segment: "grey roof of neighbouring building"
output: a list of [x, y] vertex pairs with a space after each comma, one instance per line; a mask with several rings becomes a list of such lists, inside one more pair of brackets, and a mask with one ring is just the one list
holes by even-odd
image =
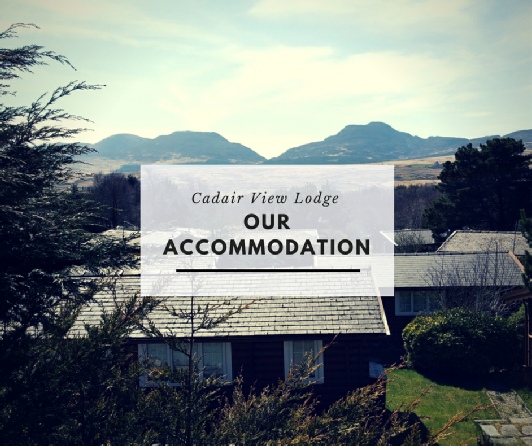
[[512, 251], [517, 255], [524, 255], [524, 250], [531, 250], [521, 232], [509, 231], [488, 231], [466, 230], [457, 230], [451, 234], [443, 244], [438, 248], [437, 252], [466, 252], [495, 251], [503, 251], [505, 252]]
[[[332, 296], [308, 297], [304, 296], [284, 297], [255, 297], [247, 295], [233, 298], [215, 297], [194, 297], [194, 306], [205, 308], [209, 305], [209, 316], [223, 315], [241, 305], [245, 307], [240, 313], [234, 314], [215, 328], [197, 333], [196, 337], [223, 337], [269, 335], [324, 335], [347, 334], [388, 334], [389, 332], [380, 297], [372, 285], [373, 294], [364, 297]], [[93, 302], [84, 307], [70, 333], [73, 336], [85, 334], [85, 324], [96, 325], [100, 322], [102, 312], [110, 313], [128, 297], [140, 293], [140, 274], [117, 276], [114, 285], [98, 293]], [[167, 309], [173, 309], [175, 314], [188, 310], [190, 306], [190, 297], [167, 297], [162, 299], [164, 303], [156, 307], [149, 317], [164, 335], [187, 336], [190, 328], [187, 322], [171, 314]], [[323, 284], [323, 288], [335, 286], [337, 279], [334, 274], [327, 274]], [[142, 338], [147, 336], [139, 329], [131, 334], [132, 338]], [[249, 276], [249, 281], [260, 280], [263, 275]], [[287, 280], [282, 275], [275, 280]], [[363, 272], [355, 276], [364, 276]]]
[[395, 279], [395, 288], [419, 288], [441, 286], [522, 286], [521, 270], [507, 252], [478, 252], [476, 253], [435, 253], [397, 254], [394, 259]]

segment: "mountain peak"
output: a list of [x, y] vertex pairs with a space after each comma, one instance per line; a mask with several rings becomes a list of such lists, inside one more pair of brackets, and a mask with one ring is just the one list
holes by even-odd
[[237, 143], [232, 143], [218, 133], [210, 132], [177, 131], [167, 135], [161, 135], [154, 138], [142, 138], [135, 135], [121, 134], [113, 135], [95, 144], [98, 156], [114, 159], [122, 159], [129, 164], [134, 163], [172, 162], [181, 163], [216, 163], [255, 164], [260, 163], [266, 159], [249, 148]]
[[[339, 132], [326, 138], [322, 141], [291, 148], [278, 157], [271, 159], [267, 163], [288, 164], [329, 164], [372, 163], [393, 160], [419, 158], [456, 153], [457, 148], [470, 142], [467, 138], [433, 137], [426, 139], [396, 130], [384, 122], [374, 121], [364, 125], [348, 125]], [[486, 142], [482, 138], [477, 141]]]
[[[363, 125], [347, 125], [339, 132], [326, 138], [322, 141], [310, 143], [289, 149], [278, 157], [267, 160], [249, 148], [237, 143], [230, 142], [220, 134], [213, 132], [178, 131], [151, 139], [125, 133], [112, 135], [93, 145], [99, 151], [95, 156], [119, 160], [123, 160], [124, 164], [162, 163], [229, 164], [350, 164], [369, 163], [454, 154], [459, 147], [471, 143], [476, 147], [494, 136], [473, 139], [435, 136], [423, 138], [396, 130], [387, 123], [379, 121], [373, 121]], [[532, 147], [532, 130], [521, 130], [504, 136], [523, 140], [527, 148]]]
[[389, 124], [379, 121], [372, 121], [367, 124], [367, 126], [368, 126], [393, 129], [392, 128]]

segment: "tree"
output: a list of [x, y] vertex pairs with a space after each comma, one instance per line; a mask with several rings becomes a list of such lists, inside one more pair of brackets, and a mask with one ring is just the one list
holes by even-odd
[[437, 289], [433, 297], [435, 307], [447, 310], [455, 308], [466, 308], [472, 311], [485, 312], [495, 315], [506, 314], [513, 309], [504, 302], [503, 294], [515, 288], [515, 265], [507, 253], [488, 248], [485, 251], [462, 255], [442, 255], [434, 256], [432, 264], [428, 270], [425, 279], [427, 286]]
[[441, 182], [437, 187], [443, 193], [424, 214], [425, 223], [437, 235], [465, 227], [487, 230], [514, 230], [519, 217], [519, 210], [524, 207], [527, 212], [532, 211], [532, 171], [529, 167], [532, 159], [532, 155], [524, 155], [525, 147], [522, 142], [509, 138], [496, 138], [488, 141], [478, 149], [469, 144], [457, 150], [454, 162], [446, 161], [439, 176]]
[[105, 174], [99, 173], [94, 176], [93, 186], [90, 191], [90, 195], [92, 199], [104, 206], [101, 214], [108, 228], [114, 228], [119, 225], [123, 225], [125, 222], [135, 226], [140, 226], [140, 181], [135, 177], [131, 175], [127, 177], [120, 173], [115, 173]]
[[[84, 129], [62, 127], [64, 122], [84, 120], [57, 107], [57, 103], [70, 94], [100, 88], [83, 82], [72, 82], [66, 86], [57, 88], [49, 97], [42, 96], [29, 106], [9, 106], [0, 103], [0, 201], [2, 208], [0, 219], [0, 321], [14, 329], [24, 332], [31, 327], [49, 328], [58, 319], [57, 308], [62, 302], [64, 311], [71, 305], [82, 302], [90, 297], [71, 276], [72, 267], [82, 267], [95, 275], [104, 268], [121, 266], [133, 260], [125, 254], [126, 247], [117, 242], [90, 234], [83, 230], [83, 226], [92, 220], [97, 213], [97, 206], [78, 194], [70, 193], [66, 187], [75, 174], [71, 166], [78, 162], [76, 157], [93, 150], [77, 143], [66, 143], [61, 141], [73, 137]], [[0, 76], [2, 80], [17, 78], [20, 72], [30, 71], [31, 66], [45, 63], [47, 58], [69, 64], [64, 57], [32, 45], [20, 48], [0, 50]], [[15, 38], [16, 28], [29, 25], [17, 24], [0, 34], [0, 38]], [[15, 93], [8, 90], [9, 85], [2, 84], [2, 94]]]
[[[87, 327], [85, 335], [77, 337], [53, 336], [24, 339], [24, 352], [17, 351], [19, 362], [10, 376], [10, 383], [1, 385], [0, 410], [0, 438], [3, 445], [20, 444], [22, 438], [26, 445], [53, 444], [128, 444], [142, 432], [144, 415], [139, 409], [145, 396], [138, 387], [138, 378], [141, 367], [126, 340], [133, 330], [138, 328], [137, 321], [144, 318], [158, 302], [151, 299], [133, 296], [119, 304], [114, 311], [103, 314], [99, 325]], [[17, 355], [11, 355], [10, 359], [17, 359]], [[115, 286], [109, 283], [111, 289]]]
[[421, 231], [402, 231], [394, 233], [394, 240], [396, 244], [395, 249], [395, 253], [407, 253], [424, 252], [429, 251], [431, 243], [427, 243], [426, 238]]
[[432, 183], [431, 185], [415, 185], [409, 186], [399, 185], [394, 188], [394, 223], [395, 229], [423, 229], [423, 213], [441, 194]]
[[[71, 373], [87, 355], [101, 358], [110, 348], [109, 337], [104, 341], [95, 334], [92, 340], [81, 341], [78, 349], [70, 350], [75, 343], [65, 343], [65, 338], [82, 305], [90, 300], [101, 283], [97, 278], [104, 272], [135, 263], [132, 249], [120, 241], [88, 233], [84, 229], [99, 212], [98, 207], [81, 194], [72, 193], [68, 183], [76, 175], [72, 167], [77, 162], [76, 157], [93, 150], [74, 142], [64, 142], [79, 134], [83, 128], [71, 128], [67, 123], [88, 121], [58, 108], [58, 103], [71, 94], [101, 88], [76, 81], [38, 98], [28, 106], [11, 106], [0, 102], [0, 280], [0, 408], [0, 430], [3, 444], [12, 444], [23, 439], [28, 444], [41, 444], [48, 441], [54, 432], [66, 432], [71, 427], [82, 423], [69, 408], [75, 407], [83, 375]], [[18, 48], [0, 48], [0, 98], [15, 94], [8, 82], [30, 72], [33, 67], [53, 61], [72, 66], [66, 58], [35, 44]], [[35, 25], [17, 24], [0, 33], [0, 39], [14, 38], [19, 28], [35, 27]], [[72, 414], [66, 421], [55, 417], [55, 413]], [[73, 276], [80, 271], [87, 275], [85, 281]], [[99, 396], [95, 395], [85, 403], [96, 402]], [[98, 371], [112, 372], [111, 366]], [[119, 339], [122, 335], [115, 331], [113, 335]]]

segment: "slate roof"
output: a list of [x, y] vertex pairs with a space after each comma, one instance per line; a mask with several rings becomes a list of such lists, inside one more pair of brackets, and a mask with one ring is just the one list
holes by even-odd
[[457, 230], [451, 234], [443, 244], [438, 248], [437, 252], [465, 252], [496, 251], [507, 252], [511, 250], [517, 255], [524, 255], [524, 250], [531, 250], [521, 232], [509, 231], [488, 231], [466, 230]]
[[280, 273], [267, 272], [257, 273], [252, 272], [236, 274], [228, 273], [220, 273], [216, 274], [216, 270], [207, 274], [186, 272], [181, 274], [142, 277], [141, 282], [147, 294], [152, 294], [157, 288], [158, 282], [162, 282], [164, 288], [162, 292], [158, 292], [157, 295], [195, 295], [223, 297], [228, 295], [235, 296], [262, 296], [269, 294], [269, 290], [277, 295], [292, 296], [302, 296], [310, 293], [315, 296], [346, 296], [346, 290], [353, 290], [353, 295], [374, 296], [378, 294], [374, 285], [369, 269], [364, 270], [360, 272], [346, 273], [325, 272], [309, 273], [288, 272]]
[[394, 256], [395, 288], [419, 288], [440, 286], [523, 286], [521, 272], [518, 266], [513, 260], [508, 253], [501, 252], [453, 253], [439, 253], [398, 254]]
[[390, 254], [374, 254], [370, 256], [353, 257], [349, 256], [315, 256], [315, 267], [320, 268], [340, 269], [343, 268], [367, 268], [371, 269], [374, 281], [379, 286], [380, 296], [393, 294], [393, 281], [388, 277], [389, 271], [393, 271], [394, 259], [394, 255]]
[[[368, 334], [389, 334], [388, 328], [380, 297], [372, 285], [373, 294], [364, 297], [334, 296], [326, 297], [322, 296], [314, 297], [301, 296], [285, 297], [254, 297], [248, 293], [242, 292], [242, 297], [233, 298], [215, 297], [194, 297], [194, 307], [209, 308], [209, 315], [214, 317], [233, 311], [241, 305], [245, 307], [240, 313], [234, 314], [215, 328], [197, 333], [197, 337], [213, 337], [273, 335]], [[99, 323], [102, 311], [110, 312], [125, 299], [140, 292], [140, 274], [117, 276], [115, 286], [96, 294], [94, 301], [82, 310], [70, 334], [72, 336], [85, 334], [85, 324], [94, 325]], [[186, 321], [170, 314], [166, 309], [173, 309], [177, 313], [188, 311], [190, 304], [190, 297], [168, 297], [163, 299], [164, 304], [160, 305], [151, 313], [150, 318], [164, 335], [188, 336], [189, 326]], [[339, 278], [334, 274], [325, 274], [322, 287], [334, 287]], [[249, 281], [260, 281], [263, 276], [250, 274]], [[132, 338], [142, 338], [146, 336], [139, 330], [132, 334]], [[275, 280], [290, 280], [282, 275]], [[368, 274], [360, 273], [356, 277], [364, 276], [372, 277]]]

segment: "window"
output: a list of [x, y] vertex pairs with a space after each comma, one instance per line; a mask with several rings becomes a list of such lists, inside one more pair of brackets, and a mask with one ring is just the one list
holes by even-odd
[[[198, 366], [201, 373], [201, 378], [216, 377], [221, 377], [226, 381], [232, 381], [232, 365], [231, 344], [227, 342], [223, 343], [217, 342], [194, 343], [193, 353], [195, 358], [199, 360]], [[138, 345], [138, 354], [141, 361], [147, 360], [152, 364], [154, 368], [163, 367], [170, 367], [174, 370], [180, 369], [185, 371], [188, 367], [188, 356], [179, 351], [173, 350], [165, 343], [147, 343]], [[149, 386], [154, 384], [149, 382], [146, 376], [142, 376], [140, 383], [141, 386]]]
[[431, 290], [421, 290], [411, 291], [413, 290], [405, 291], [404, 290], [395, 292], [396, 315], [416, 315], [423, 312], [428, 313], [439, 308], [439, 293]]
[[[300, 364], [310, 355], [313, 357], [322, 349], [322, 340], [295, 340], [293, 341], [284, 341], [285, 373], [285, 378], [289, 374], [291, 367]], [[323, 355], [320, 355], [316, 362], [319, 367], [315, 370], [309, 378], [309, 381], [315, 383], [324, 383], [324, 378]]]

